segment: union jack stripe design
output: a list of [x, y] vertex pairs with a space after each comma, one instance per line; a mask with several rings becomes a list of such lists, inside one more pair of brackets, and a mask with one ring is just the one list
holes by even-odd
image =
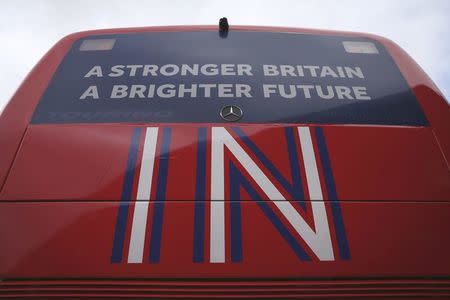
[[[263, 152], [241, 128], [211, 127], [208, 133], [208, 128], [198, 128], [197, 133], [196, 161], [195, 180], [195, 193], [192, 198], [194, 214], [192, 260], [195, 263], [224, 263], [228, 261], [237, 263], [243, 261], [241, 212], [242, 190], [255, 202], [300, 260], [305, 261], [312, 260], [311, 253], [320, 261], [331, 261], [336, 260], [329, 228], [334, 229], [339, 257], [344, 260], [350, 259], [350, 255], [340, 206], [338, 200], [322, 127], [288, 127], [284, 129], [291, 179], [287, 179], [269, 158], [268, 154]], [[132, 135], [123, 186], [122, 199], [118, 212], [111, 262], [143, 263], [147, 254], [144, 253], [145, 243], [149, 243], [148, 263], [159, 263], [163, 238], [163, 223], [172, 136], [172, 128], [149, 127], [144, 129], [135, 128]], [[327, 215], [325, 197], [329, 199], [331, 216]], [[230, 260], [226, 258], [227, 242], [231, 244]], [[205, 243], [209, 244], [208, 259], [205, 254]], [[129, 232], [129, 244], [125, 246], [125, 235]], [[231, 241], [227, 241], [226, 230], [230, 230]], [[133, 211], [131, 221], [128, 213], [130, 206]], [[224, 213], [229, 204], [229, 219]], [[149, 216], [149, 206], [152, 202], [153, 208]], [[297, 240], [304, 240], [303, 247]], [[305, 213], [309, 216], [309, 220], [304, 219]], [[310, 251], [304, 250], [305, 243]], [[133, 185], [138, 185], [134, 192]], [[133, 199], [138, 200], [131, 205]], [[334, 224], [330, 227], [329, 220]]]

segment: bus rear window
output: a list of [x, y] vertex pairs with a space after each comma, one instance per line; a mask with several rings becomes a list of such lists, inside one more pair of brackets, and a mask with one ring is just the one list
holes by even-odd
[[227, 122], [220, 113], [223, 107], [234, 105], [242, 111], [242, 117], [236, 122], [247, 123], [304, 123], [327, 124], [369, 124], [427, 126], [427, 120], [410, 88], [387, 51], [380, 43], [364, 37], [352, 38], [347, 37], [286, 33], [241, 31], [230, 32], [226, 38], [221, 38], [217, 32], [184, 32], [155, 32], [87, 37], [75, 42], [60, 65], [42, 98], [33, 116], [32, 123], [128, 123], [139, 122], [182, 123], [186, 122], [207, 123]]

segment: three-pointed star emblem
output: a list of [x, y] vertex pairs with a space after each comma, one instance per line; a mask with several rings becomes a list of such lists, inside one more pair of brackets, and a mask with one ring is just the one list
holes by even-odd
[[220, 115], [224, 120], [232, 122], [240, 120], [242, 118], [243, 112], [241, 108], [237, 106], [233, 105], [229, 105], [222, 107], [220, 111]]

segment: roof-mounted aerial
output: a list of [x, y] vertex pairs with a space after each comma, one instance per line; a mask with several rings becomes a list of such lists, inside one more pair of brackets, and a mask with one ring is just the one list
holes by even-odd
[[226, 17], [224, 17], [219, 20], [219, 34], [222, 38], [226, 38], [228, 34], [229, 28], [229, 26], [228, 21]]

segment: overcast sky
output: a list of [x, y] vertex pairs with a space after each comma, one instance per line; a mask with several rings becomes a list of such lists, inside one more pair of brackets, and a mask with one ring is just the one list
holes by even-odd
[[450, 0], [356, 0], [274, 0], [270, 1], [184, 0], [177, 1], [89, 0], [66, 1], [58, 0], [0, 0], [0, 35], [2, 39], [0, 50], [0, 112], [26, 75], [38, 61], [59, 39], [73, 32], [92, 29], [162, 25], [182, 25], [217, 24], [220, 17], [226, 16], [232, 25], [257, 25], [315, 28], [374, 33], [392, 39], [409, 53], [431, 77], [450, 100]]

